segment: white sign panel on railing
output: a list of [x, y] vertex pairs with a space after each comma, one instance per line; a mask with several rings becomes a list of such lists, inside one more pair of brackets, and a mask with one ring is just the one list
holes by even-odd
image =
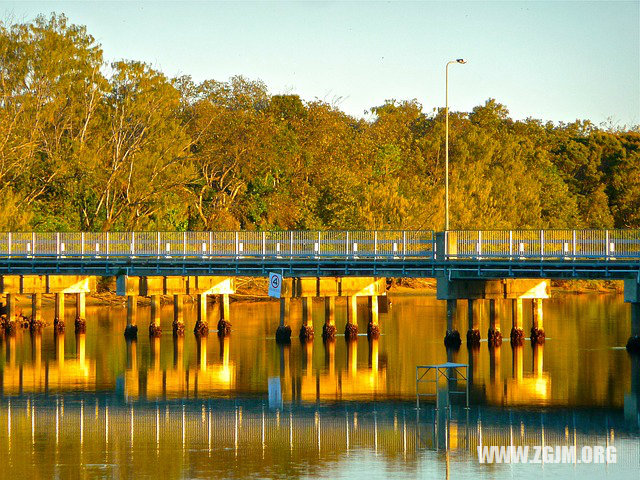
[[268, 294], [270, 297], [279, 298], [281, 297], [282, 281], [282, 275], [277, 273], [269, 273], [269, 283]]

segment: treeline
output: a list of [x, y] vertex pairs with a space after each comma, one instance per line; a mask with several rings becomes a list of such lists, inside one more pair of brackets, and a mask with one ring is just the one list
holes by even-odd
[[[82, 26], [70, 25], [65, 17], [55, 15], [26, 24], [0, 25], [0, 230], [74, 231], [127, 230], [318, 229], [442, 229], [444, 213], [444, 111], [427, 114], [416, 101], [390, 101], [372, 109], [373, 120], [355, 119], [323, 101], [304, 101], [295, 95], [270, 95], [264, 83], [235, 77], [226, 82], [210, 80], [197, 84], [189, 76], [171, 79], [144, 63], [129, 60], [105, 64], [101, 47]], [[640, 133], [637, 128], [615, 131], [599, 129], [587, 121], [556, 125], [535, 120], [514, 121], [504, 106], [491, 99], [469, 112], [450, 113], [451, 228], [491, 228], [640, 227]]]

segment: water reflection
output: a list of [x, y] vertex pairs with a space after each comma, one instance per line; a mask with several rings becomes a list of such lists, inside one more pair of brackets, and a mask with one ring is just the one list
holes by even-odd
[[[269, 410], [260, 399], [168, 401], [122, 403], [112, 396], [84, 394], [80, 397], [44, 397], [30, 396], [0, 400], [0, 460], [7, 476], [66, 477], [96, 473], [93, 469], [100, 465], [101, 474], [134, 477], [162, 474], [163, 478], [182, 478], [185, 472], [200, 477], [247, 476], [286, 476], [331, 475], [338, 470], [356, 467], [355, 477], [364, 477], [372, 466], [379, 465], [391, 473], [425, 476], [450, 467], [466, 478], [476, 475], [532, 474], [541, 469], [540, 465], [478, 465], [476, 454], [478, 445], [545, 445], [581, 447], [585, 445], [616, 446], [618, 464], [582, 467], [585, 472], [624, 475], [633, 474], [638, 465], [637, 437], [620, 412], [555, 410], [543, 413], [524, 410], [505, 410], [492, 407], [473, 407], [469, 410], [455, 408], [450, 416], [442, 421], [431, 407], [416, 410], [403, 403], [351, 404], [339, 409], [329, 406], [296, 406], [283, 410]], [[579, 465], [544, 465], [548, 474], [574, 472]], [[445, 456], [433, 457], [430, 452], [447, 451]], [[475, 474], [465, 475], [471, 465], [478, 470]]]

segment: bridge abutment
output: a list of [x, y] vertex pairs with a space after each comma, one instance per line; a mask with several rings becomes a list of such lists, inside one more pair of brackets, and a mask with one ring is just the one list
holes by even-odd
[[627, 279], [624, 284], [624, 301], [630, 304], [630, 317], [631, 329], [629, 338], [626, 345], [627, 350], [631, 353], [640, 354], [640, 282], [636, 279]]

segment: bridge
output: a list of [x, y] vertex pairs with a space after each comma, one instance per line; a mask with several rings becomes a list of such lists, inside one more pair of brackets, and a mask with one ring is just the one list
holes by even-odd
[[136, 296], [151, 296], [152, 304], [151, 335], [159, 334], [159, 299], [161, 295], [174, 295], [174, 332], [183, 333], [182, 296], [194, 294], [199, 298], [199, 319], [194, 331], [204, 334], [209, 331], [206, 319], [207, 295], [217, 295], [220, 299], [219, 333], [230, 331], [228, 295], [235, 293], [234, 276], [267, 276], [271, 271], [285, 276], [281, 301], [281, 322], [276, 339], [287, 342], [291, 333], [287, 321], [290, 298], [301, 298], [304, 320], [300, 335], [302, 339], [312, 339], [314, 334], [310, 321], [313, 297], [325, 297], [326, 321], [322, 337], [331, 339], [336, 331], [333, 315], [336, 297], [347, 297], [348, 320], [344, 330], [347, 338], [357, 334], [357, 297], [368, 297], [368, 335], [379, 335], [378, 317], [379, 297], [385, 298], [384, 277], [437, 278], [437, 298], [447, 301], [448, 326], [445, 341], [448, 346], [459, 347], [461, 340], [456, 325], [458, 300], [467, 300], [467, 343], [476, 346], [480, 339], [479, 320], [485, 314], [484, 301], [488, 301], [491, 326], [487, 334], [490, 344], [501, 343], [500, 318], [510, 305], [512, 325], [511, 342], [521, 343], [524, 337], [523, 318], [523, 301], [531, 301], [532, 311], [531, 339], [537, 342], [544, 341], [542, 300], [550, 296], [549, 279], [616, 279], [625, 281], [625, 301], [631, 304], [631, 336], [627, 345], [631, 351], [640, 350], [640, 230], [603, 230], [397, 231], [143, 232], [46, 232], [0, 233], [0, 293], [7, 295], [8, 329], [13, 318], [12, 295], [31, 294], [36, 328], [41, 320], [38, 316], [41, 293], [56, 294], [56, 319], [64, 308], [64, 294], [75, 294], [78, 310], [76, 328], [82, 330], [84, 317], [84, 295], [95, 290], [95, 276], [117, 276], [118, 294], [127, 296], [130, 311], [129, 336], [135, 336]]

